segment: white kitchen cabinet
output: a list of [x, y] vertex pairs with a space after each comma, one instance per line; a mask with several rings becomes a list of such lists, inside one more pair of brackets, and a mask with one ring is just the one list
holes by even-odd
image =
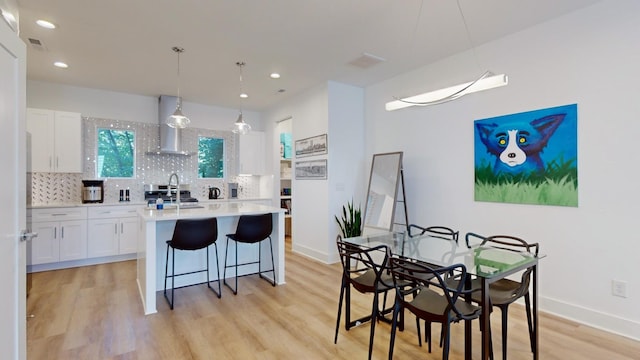
[[30, 167], [28, 171], [36, 172], [82, 173], [82, 148], [81, 113], [55, 111], [51, 110], [28, 108], [26, 115], [26, 127], [30, 137], [29, 161]]
[[27, 265], [33, 265], [44, 264], [65, 261], [85, 259], [87, 256], [87, 247], [86, 236], [87, 232], [86, 213], [86, 208], [79, 207], [75, 208], [58, 208], [36, 209], [32, 210], [31, 223], [31, 230], [39, 235], [27, 244]]
[[261, 175], [265, 174], [265, 165], [266, 155], [264, 137], [264, 132], [252, 131], [244, 135], [239, 135], [239, 157], [238, 174], [244, 174]]
[[140, 206], [134, 205], [120, 205], [116, 206], [105, 206], [93, 207], [89, 209], [88, 232], [88, 258], [129, 254], [137, 252], [137, 237], [138, 231], [136, 209]]

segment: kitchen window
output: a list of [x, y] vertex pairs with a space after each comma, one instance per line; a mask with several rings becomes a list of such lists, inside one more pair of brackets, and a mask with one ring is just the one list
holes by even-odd
[[135, 132], [130, 130], [117, 129], [97, 128], [97, 148], [96, 169], [97, 177], [102, 178], [133, 178], [135, 165]]
[[224, 138], [204, 137], [199, 137], [198, 146], [198, 178], [224, 178]]

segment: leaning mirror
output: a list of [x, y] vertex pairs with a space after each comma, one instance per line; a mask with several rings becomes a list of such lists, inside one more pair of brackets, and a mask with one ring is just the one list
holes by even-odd
[[398, 192], [398, 186], [401, 178], [402, 160], [402, 152], [374, 154], [372, 163], [364, 215], [363, 235], [367, 235], [376, 232], [392, 230]]

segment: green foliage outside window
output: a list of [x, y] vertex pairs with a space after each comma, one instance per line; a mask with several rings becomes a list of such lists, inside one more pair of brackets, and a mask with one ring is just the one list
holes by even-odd
[[97, 173], [100, 178], [114, 177], [119, 178], [130, 178], [134, 176], [135, 150], [135, 132], [128, 130], [98, 129], [97, 134], [98, 143], [97, 156]]
[[224, 139], [220, 138], [199, 137], [198, 148], [198, 178], [224, 178]]

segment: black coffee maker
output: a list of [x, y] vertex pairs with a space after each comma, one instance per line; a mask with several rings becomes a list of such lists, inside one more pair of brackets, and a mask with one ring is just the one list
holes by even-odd
[[208, 198], [211, 199], [219, 199], [221, 192], [219, 188], [215, 187], [209, 187], [209, 193]]

